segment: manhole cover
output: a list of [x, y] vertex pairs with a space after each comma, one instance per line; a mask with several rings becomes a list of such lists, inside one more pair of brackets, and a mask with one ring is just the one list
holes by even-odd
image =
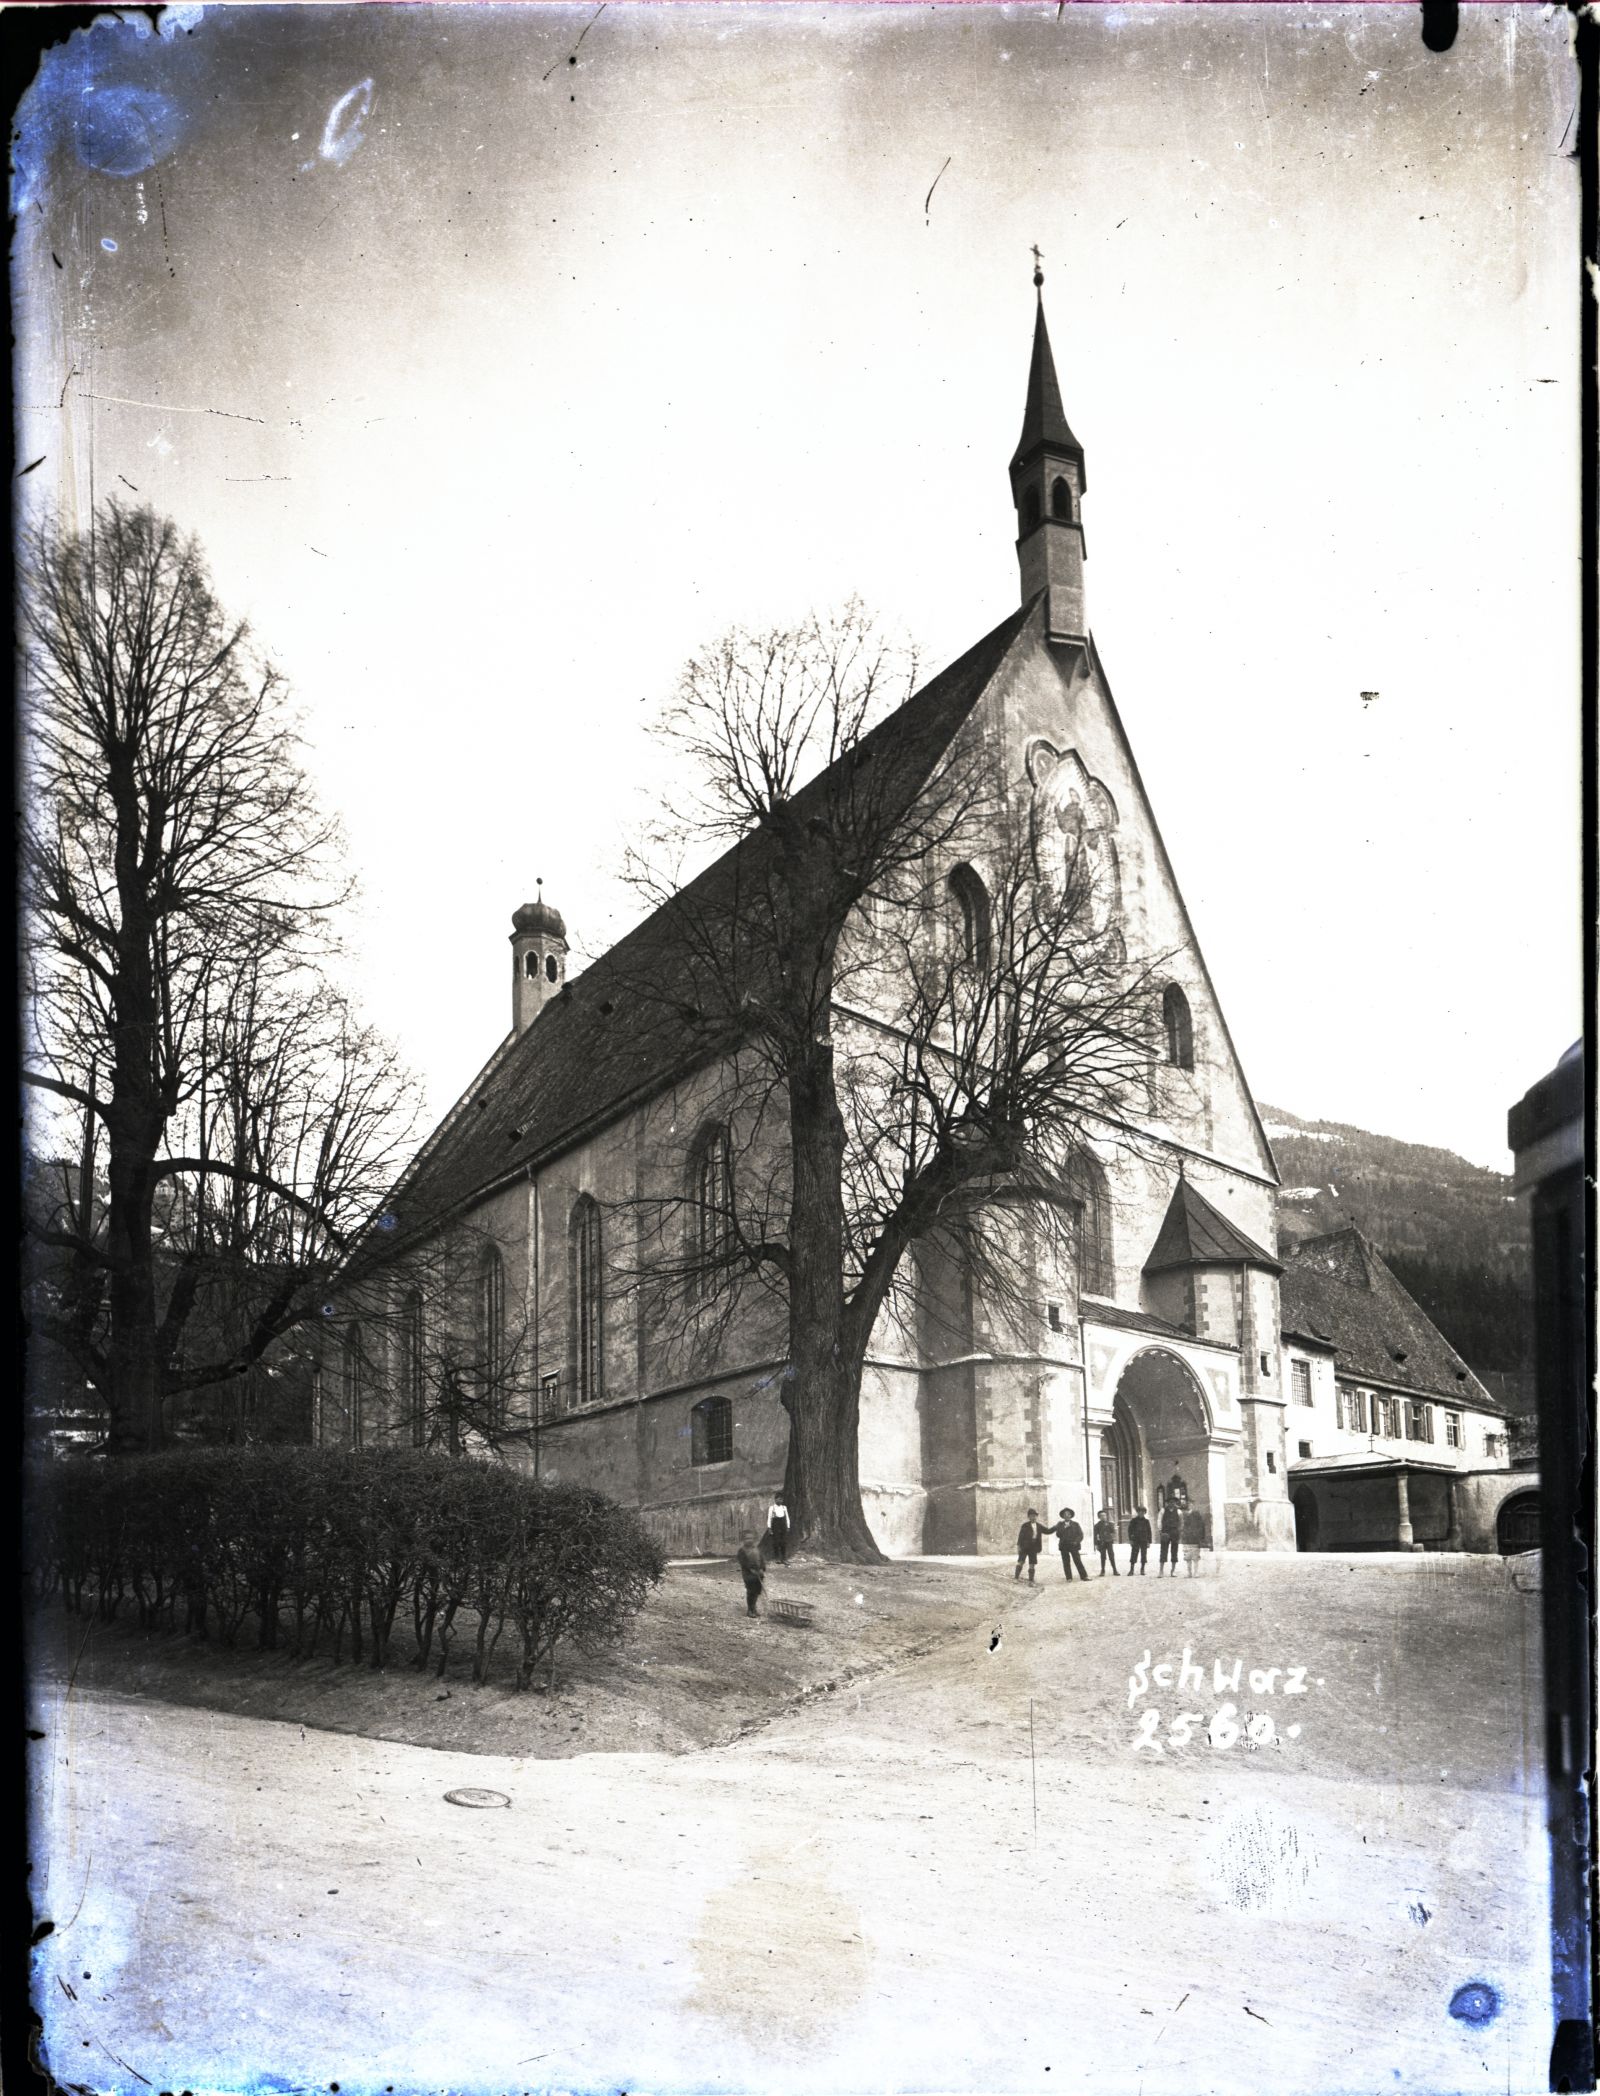
[[491, 1789], [470, 1787], [453, 1790], [445, 1794], [447, 1802], [460, 1806], [481, 1809], [509, 1807], [511, 1801], [508, 1795]]

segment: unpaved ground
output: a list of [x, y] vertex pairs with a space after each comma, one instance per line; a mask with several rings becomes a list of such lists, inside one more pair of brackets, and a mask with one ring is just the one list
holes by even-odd
[[[1094, 2090], [1098, 2096], [1206, 2096], [1206, 2092], [1534, 2091], [1544, 2086], [1549, 2034], [1534, 1598], [1499, 1561], [1229, 1560], [1211, 1580], [1017, 1589], [1005, 1567], [966, 1568], [980, 1627], [703, 1752], [501, 1757], [411, 1747], [55, 1684], [40, 1700], [36, 1779], [47, 1843], [41, 1899], [57, 1926], [36, 1954], [56, 2074], [97, 2089], [328, 2089]], [[1240, 1713], [1271, 1710], [1279, 1745], [1131, 1747], [1156, 1685], [1129, 1710], [1130, 1672], [1187, 1646], [1206, 1683], [1181, 1700], [1210, 1714], [1212, 1664], [1306, 1669], [1304, 1696], [1243, 1690]], [[1487, 1982], [1500, 2005], [1476, 2028], [1449, 2015], [1451, 1996], [1468, 1981]], [[444, 1802], [455, 1784], [495, 1785], [510, 1809], [468, 1812]]]
[[681, 1752], [728, 1740], [750, 1723], [821, 1688], [918, 1652], [933, 1641], [973, 1630], [989, 1606], [966, 1566], [919, 1562], [860, 1570], [816, 1563], [770, 1569], [767, 1600], [806, 1600], [815, 1610], [810, 1628], [748, 1620], [741, 1578], [731, 1561], [674, 1565], [617, 1648], [590, 1657], [564, 1648], [558, 1655], [556, 1694], [514, 1691], [507, 1660], [478, 1688], [470, 1680], [473, 1621], [457, 1636], [446, 1675], [420, 1674], [407, 1662], [415, 1645], [399, 1628], [387, 1669], [256, 1650], [252, 1627], [235, 1649], [165, 1633], [145, 1636], [128, 1611], [110, 1626], [68, 1615], [58, 1603], [39, 1611], [33, 1627], [37, 1666], [91, 1689], [426, 1746], [517, 1756], [662, 1749]]

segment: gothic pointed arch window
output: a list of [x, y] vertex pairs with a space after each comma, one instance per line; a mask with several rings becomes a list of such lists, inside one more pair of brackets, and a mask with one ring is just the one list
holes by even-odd
[[569, 1222], [569, 1357], [571, 1404], [581, 1405], [597, 1401], [602, 1394], [603, 1354], [602, 1228], [600, 1207], [591, 1195], [584, 1194], [574, 1203]]
[[1174, 982], [1164, 989], [1162, 1004], [1162, 1017], [1166, 1060], [1170, 1065], [1187, 1070], [1194, 1069], [1193, 1027], [1189, 1002], [1183, 989]]
[[957, 912], [960, 936], [960, 958], [982, 970], [987, 970], [990, 963], [992, 946], [992, 915], [989, 895], [984, 883], [971, 865], [964, 862], [953, 868], [947, 878], [946, 888]]
[[480, 1254], [477, 1280], [475, 1325], [479, 1368], [485, 1405], [491, 1415], [500, 1419], [504, 1411], [506, 1358], [505, 1337], [505, 1284], [503, 1259], [497, 1246], [486, 1243]]
[[736, 1242], [731, 1139], [726, 1124], [710, 1123], [699, 1134], [691, 1152], [690, 1167], [691, 1234], [696, 1286], [708, 1291], [718, 1271], [727, 1265]]
[[1073, 1158], [1067, 1173], [1068, 1202], [1072, 1211], [1074, 1263], [1079, 1293], [1103, 1298], [1112, 1292], [1113, 1278], [1110, 1187], [1103, 1166], [1087, 1151], [1078, 1151]]
[[341, 1365], [341, 1392], [345, 1417], [345, 1433], [350, 1447], [359, 1448], [363, 1445], [364, 1422], [363, 1417], [365, 1377], [364, 1370], [364, 1337], [359, 1322], [354, 1321], [347, 1327], [344, 1337]]
[[1051, 508], [1053, 517], [1060, 520], [1071, 521], [1073, 515], [1072, 494], [1069, 482], [1062, 476], [1057, 476], [1052, 483], [1051, 496]]

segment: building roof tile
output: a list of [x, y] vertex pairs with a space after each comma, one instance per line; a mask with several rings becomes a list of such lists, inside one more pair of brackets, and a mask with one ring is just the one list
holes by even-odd
[[1497, 1414], [1505, 1412], [1391, 1272], [1376, 1249], [1355, 1226], [1301, 1241], [1283, 1272], [1280, 1294], [1282, 1327], [1287, 1336], [1302, 1333], [1336, 1347], [1336, 1374]]

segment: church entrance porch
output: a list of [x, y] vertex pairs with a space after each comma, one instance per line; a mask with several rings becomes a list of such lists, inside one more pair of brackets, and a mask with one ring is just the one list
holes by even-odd
[[1108, 1304], [1085, 1307], [1082, 1322], [1088, 1388], [1084, 1438], [1088, 1472], [1097, 1489], [1097, 1505], [1109, 1510], [1121, 1541], [1137, 1506], [1143, 1505], [1154, 1528], [1169, 1494], [1202, 1512], [1213, 1548], [1222, 1548], [1228, 1539], [1229, 1463], [1237, 1461], [1244, 1430], [1239, 1393], [1239, 1355], [1234, 1348], [1197, 1338], [1162, 1318]]
[[1208, 1536], [1217, 1541], [1214, 1501], [1220, 1507], [1220, 1489], [1214, 1496], [1211, 1465], [1214, 1437], [1205, 1394], [1192, 1369], [1174, 1353], [1158, 1347], [1139, 1352], [1122, 1370], [1115, 1388], [1111, 1421], [1101, 1434], [1102, 1503], [1111, 1511], [1120, 1538], [1126, 1539], [1127, 1525], [1137, 1506], [1143, 1505], [1154, 1527], [1169, 1497], [1183, 1508], [1196, 1507], [1206, 1516]]

